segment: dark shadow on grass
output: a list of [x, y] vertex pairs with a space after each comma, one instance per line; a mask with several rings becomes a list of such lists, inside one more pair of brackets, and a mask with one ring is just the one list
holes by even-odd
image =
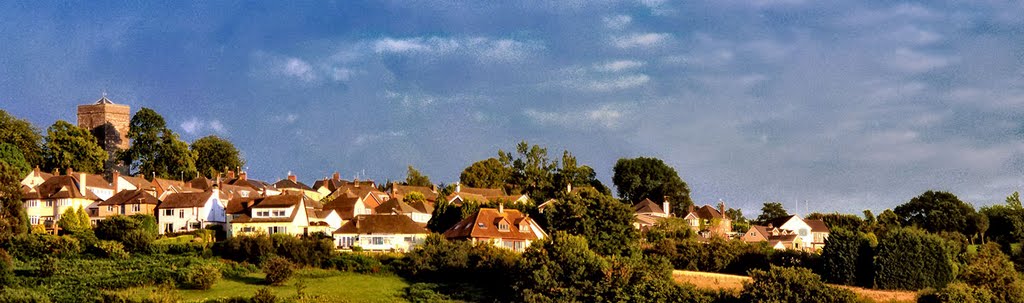
[[238, 277], [230, 278], [230, 280], [232, 280], [246, 284], [253, 285], [267, 285], [266, 280], [263, 278], [250, 276], [246, 276], [244, 277]]

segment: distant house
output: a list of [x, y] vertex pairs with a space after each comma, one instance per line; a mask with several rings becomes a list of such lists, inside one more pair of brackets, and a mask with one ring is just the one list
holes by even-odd
[[314, 200], [319, 201], [324, 195], [298, 180], [296, 176], [290, 173], [287, 178], [278, 181], [273, 184], [274, 188], [283, 193], [297, 193], [306, 195]]
[[455, 187], [455, 191], [446, 197], [447, 202], [456, 205], [461, 205], [466, 202], [473, 201], [483, 203], [506, 202], [516, 204], [529, 202], [529, 197], [524, 194], [507, 195], [503, 189], [499, 188], [481, 188], [465, 187], [457, 183]]
[[116, 215], [128, 215], [139, 214], [156, 215], [155, 208], [161, 203], [153, 194], [146, 190], [137, 189], [131, 190], [122, 190], [110, 198], [97, 204], [96, 211], [98, 219], [101, 219]]
[[432, 204], [436, 203], [439, 195], [435, 187], [431, 187], [419, 186], [403, 185], [396, 182], [393, 182], [387, 192], [392, 199], [404, 199], [405, 195], [413, 192], [417, 192], [423, 195], [425, 199]]
[[114, 170], [112, 177], [111, 184], [114, 188], [115, 195], [121, 191], [128, 190], [143, 190], [148, 191], [151, 195], [155, 197], [157, 196], [156, 187], [149, 181], [144, 178], [136, 176], [130, 176], [122, 175], [118, 172]]
[[191, 231], [205, 228], [211, 225], [223, 225], [227, 224], [226, 207], [228, 198], [215, 187], [212, 191], [171, 193], [165, 196], [161, 204], [156, 207], [158, 214], [157, 219], [161, 227], [160, 234]]
[[396, 214], [409, 216], [414, 222], [425, 224], [432, 218], [433, 208], [427, 201], [414, 201], [411, 203], [407, 203], [398, 198], [393, 198], [377, 206], [374, 210], [374, 214]]
[[324, 208], [336, 211], [343, 220], [350, 220], [359, 215], [365, 215], [374, 214], [375, 209], [383, 203], [384, 201], [379, 198], [379, 191], [373, 189], [354, 187], [343, 187], [325, 198]]
[[695, 232], [707, 239], [712, 236], [727, 237], [732, 233], [732, 221], [725, 213], [725, 206], [724, 202], [720, 202], [717, 208], [707, 205], [696, 208], [693, 206], [690, 207], [687, 214], [684, 218]]
[[803, 241], [796, 233], [791, 230], [787, 230], [772, 226], [752, 226], [749, 230], [741, 236], [741, 240], [748, 242], [767, 242], [768, 246], [778, 250], [792, 249], [799, 250], [806, 248]]
[[454, 240], [467, 240], [476, 243], [486, 243], [519, 252], [524, 251], [532, 242], [548, 236], [535, 221], [517, 210], [505, 209], [500, 203], [498, 208], [481, 208], [474, 214], [461, 221], [443, 233], [446, 238]]
[[39, 166], [36, 166], [29, 174], [25, 176], [21, 182], [23, 186], [31, 187], [33, 188], [41, 184], [54, 175], [56, 171], [52, 174], [40, 171]]
[[645, 198], [645, 199], [633, 205], [634, 215], [634, 220], [633, 224], [636, 229], [642, 230], [646, 230], [654, 226], [660, 220], [671, 216], [669, 208], [670, 206], [667, 200], [660, 206], [656, 203], [649, 199]]
[[[817, 251], [824, 247], [825, 240], [827, 239], [830, 231], [822, 220], [805, 220], [796, 215], [792, 215], [771, 220], [764, 226], [753, 226], [741, 237], [744, 241], [749, 242], [769, 241], [773, 247], [781, 245], [787, 249], [793, 249], [811, 251]], [[771, 243], [773, 240], [782, 242], [782, 244]], [[786, 243], [787, 240], [793, 243]], [[796, 239], [788, 240], [793, 237]]]
[[359, 215], [343, 224], [340, 228], [333, 232], [335, 242], [340, 249], [350, 249], [354, 247], [359, 247], [364, 250], [375, 251], [407, 251], [423, 243], [429, 232], [424, 225], [413, 221], [409, 216], [393, 214], [374, 214], [372, 215]]
[[81, 174], [77, 176], [69, 175], [62, 176], [52, 176], [42, 183], [34, 187], [23, 186], [22, 199], [30, 224], [35, 225], [42, 224], [48, 229], [52, 229], [63, 213], [69, 209], [77, 210], [79, 208], [86, 209], [91, 205], [103, 200], [87, 188], [88, 178], [80, 178]]
[[274, 234], [282, 233], [292, 235], [308, 235], [319, 232], [329, 234], [342, 225], [342, 219], [333, 210], [324, 210], [318, 202], [303, 194], [295, 193], [284, 194], [254, 199], [252, 204], [244, 209], [241, 213], [235, 214], [230, 222], [231, 235]]

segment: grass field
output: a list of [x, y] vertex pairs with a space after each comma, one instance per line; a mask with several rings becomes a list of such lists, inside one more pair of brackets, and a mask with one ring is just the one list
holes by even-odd
[[[702, 272], [675, 270], [673, 273], [673, 277], [677, 282], [694, 284], [697, 288], [720, 290], [718, 289], [738, 292], [742, 289], [743, 283], [750, 280], [750, 277], [744, 276]], [[888, 291], [868, 289], [847, 286], [835, 285], [843, 288], [850, 289], [860, 297], [875, 302], [916, 302], [916, 293], [908, 291]]]
[[[405, 302], [401, 295], [408, 283], [396, 276], [378, 275], [370, 275], [315, 269], [304, 269], [299, 271], [284, 285], [271, 287], [272, 292], [279, 298], [297, 297], [298, 289], [297, 284], [301, 283], [304, 287], [302, 291], [308, 296], [316, 296], [319, 302]], [[201, 302], [207, 299], [237, 297], [241, 296], [250, 297], [259, 289], [265, 287], [262, 273], [254, 273], [240, 279], [223, 279], [216, 283], [210, 290], [175, 290], [178, 299], [184, 302]], [[149, 293], [162, 291], [154, 287], [146, 287], [130, 291], [139, 296]]]

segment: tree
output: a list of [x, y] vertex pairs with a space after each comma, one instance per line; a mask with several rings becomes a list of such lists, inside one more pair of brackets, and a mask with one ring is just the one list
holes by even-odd
[[501, 161], [495, 158], [487, 158], [489, 159], [479, 161], [472, 164], [468, 167], [464, 169], [460, 176], [460, 182], [466, 186], [482, 188], [500, 188], [504, 187], [509, 178], [510, 174], [509, 169], [504, 166]]
[[821, 253], [821, 268], [822, 278], [831, 283], [847, 285], [854, 285], [858, 280], [857, 274], [858, 262], [861, 257], [860, 254], [861, 237], [854, 232], [843, 229], [833, 229], [828, 237], [825, 241], [825, 245]]
[[556, 190], [560, 190], [566, 188], [570, 185], [574, 187], [583, 187], [587, 186], [592, 187], [599, 192], [610, 195], [610, 190], [596, 178], [596, 173], [591, 167], [584, 165], [578, 165], [576, 158], [569, 151], [564, 151], [560, 167], [555, 174], [555, 186]]
[[21, 197], [21, 186], [20, 182], [22, 177], [17, 168], [5, 162], [0, 161], [0, 240], [15, 235], [27, 233], [29, 230], [29, 223]]
[[761, 210], [761, 214], [755, 219], [754, 224], [759, 225], [764, 225], [769, 221], [778, 218], [790, 216], [790, 214], [786, 211], [781, 203], [777, 202], [765, 202]]
[[897, 227], [901, 226], [899, 218], [897, 214], [890, 209], [886, 209], [886, 210], [879, 214], [877, 218], [877, 222], [880, 227], [889, 228]]
[[893, 289], [916, 290], [927, 288], [940, 288], [952, 281], [956, 273], [956, 266], [953, 259], [954, 253], [944, 239], [936, 235], [927, 233], [922, 230], [914, 228], [898, 228], [888, 232], [880, 239], [875, 260], [875, 286], [884, 289]]
[[788, 302], [792, 303], [807, 302], [826, 302], [830, 303], [847, 302], [857, 302], [857, 297], [852, 291], [830, 286], [821, 281], [819, 277], [806, 268], [796, 268], [772, 266], [769, 270], [751, 270], [750, 275], [753, 281], [744, 285], [740, 296], [742, 302]]
[[0, 109], [0, 142], [8, 143], [17, 147], [21, 152], [28, 163], [32, 166], [41, 164], [41, 150], [40, 148], [41, 136], [36, 128], [32, 124], [25, 120], [19, 119]]
[[523, 276], [515, 280], [515, 294], [523, 296], [516, 301], [527, 302], [595, 302], [599, 301], [597, 297], [602, 291], [600, 283], [604, 278], [609, 265], [600, 255], [590, 250], [587, 241], [584, 237], [572, 235], [563, 231], [556, 231], [549, 237], [530, 247], [523, 254], [519, 264], [519, 273]]
[[901, 223], [905, 226], [917, 226], [934, 233], [942, 231], [966, 233], [968, 219], [975, 211], [970, 205], [962, 201], [952, 193], [939, 191], [927, 191], [904, 204], [897, 206], [894, 211], [900, 218]]
[[627, 255], [631, 253], [637, 238], [636, 232], [632, 224], [634, 218], [632, 210], [626, 205], [609, 196], [588, 188], [584, 188], [576, 193], [561, 194], [558, 199], [545, 214], [549, 223], [549, 229], [553, 231], [563, 231], [586, 238], [592, 249], [602, 255]]
[[241, 156], [239, 150], [229, 141], [214, 135], [209, 135], [193, 142], [189, 148], [196, 156], [195, 165], [196, 170], [208, 178], [214, 178], [218, 172], [226, 168], [233, 169], [245, 166], [245, 161]]
[[122, 161], [127, 164], [131, 174], [142, 174], [148, 177], [157, 176], [155, 177], [177, 179], [186, 176], [195, 176], [197, 171], [195, 166], [196, 154], [189, 149], [187, 144], [178, 139], [177, 135], [167, 128], [164, 118], [151, 109], [143, 108], [131, 118], [129, 133], [127, 137], [131, 140], [131, 147], [121, 153]]
[[428, 176], [422, 174], [411, 165], [409, 165], [406, 179], [405, 184], [412, 186], [417, 186], [430, 187], [434, 185], [430, 180]]
[[[90, 224], [88, 216], [83, 219], [81, 214], [85, 214], [84, 210], [80, 211], [74, 208], [67, 208], [61, 215], [60, 219], [57, 222], [58, 227], [62, 230], [69, 233], [77, 233], [90, 228]], [[79, 209], [83, 209], [80, 206]]]
[[13, 145], [8, 143], [0, 143], [0, 162], [5, 162], [10, 165], [18, 171], [20, 176], [24, 176], [30, 172], [32, 168], [22, 153], [20, 149]]
[[991, 243], [979, 247], [977, 254], [968, 261], [958, 279], [974, 287], [988, 289], [997, 298], [992, 302], [1024, 302], [1024, 297], [1020, 297], [1024, 292], [1024, 282], [1020, 278], [1008, 256], [1003, 253], [998, 244]]
[[850, 214], [842, 214], [838, 213], [823, 214], [821, 213], [812, 213], [807, 215], [806, 219], [819, 220], [823, 221], [829, 229], [833, 229], [840, 228], [852, 231], [856, 231], [861, 230], [864, 225], [864, 221], [858, 216]]
[[631, 159], [619, 159], [613, 169], [613, 183], [617, 189], [618, 196], [626, 202], [632, 204], [648, 198], [655, 202], [664, 202], [665, 198], [669, 199], [673, 213], [684, 214], [693, 203], [690, 197], [690, 190], [688, 186], [674, 169], [666, 164], [660, 159], [654, 158], [640, 157]]
[[725, 215], [732, 221], [732, 231], [743, 232], [749, 230], [750, 226], [750, 221], [745, 217], [740, 209], [727, 208]]
[[42, 151], [44, 166], [44, 170], [48, 170], [72, 168], [76, 171], [91, 173], [102, 172], [104, 163], [109, 155], [99, 145], [95, 137], [87, 130], [59, 119], [51, 126], [47, 130]]
[[973, 245], [975, 239], [977, 239], [983, 243], [984, 243], [984, 233], [988, 230], [989, 226], [989, 220], [987, 216], [983, 213], [971, 213], [968, 218], [966, 233]]
[[554, 193], [554, 174], [558, 165], [557, 161], [549, 161], [547, 154], [547, 149], [536, 145], [529, 145], [525, 140], [517, 144], [515, 157], [510, 153], [499, 150], [499, 161], [510, 168], [508, 183], [510, 192], [516, 192], [526, 194], [534, 200], [543, 201], [551, 198]]

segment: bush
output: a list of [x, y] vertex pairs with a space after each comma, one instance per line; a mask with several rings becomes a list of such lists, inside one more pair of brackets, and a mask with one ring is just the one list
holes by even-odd
[[126, 259], [130, 256], [125, 250], [123, 244], [119, 242], [113, 241], [108, 241], [104, 240], [99, 242], [96, 246], [101, 255], [99, 256], [114, 259]]
[[982, 288], [975, 288], [962, 282], [954, 282], [949, 284], [944, 288], [938, 291], [925, 291], [920, 294], [918, 300], [919, 303], [950, 303], [954, 302], [959, 303], [976, 303], [999, 302], [1001, 301], [993, 301], [994, 297], [988, 289]]
[[435, 291], [438, 285], [427, 283], [415, 283], [406, 288], [402, 296], [411, 303], [425, 303], [448, 302], [449, 298], [446, 296]]
[[0, 285], [10, 285], [15, 282], [13, 261], [10, 255], [4, 250], [0, 249]]
[[53, 257], [48, 256], [39, 260], [37, 265], [39, 270], [37, 272], [40, 277], [50, 277], [56, 275], [60, 269], [57, 265], [57, 259]]
[[262, 271], [266, 274], [266, 283], [273, 285], [281, 285], [293, 275], [295, 269], [293, 264], [285, 258], [279, 257], [272, 257], [264, 262], [261, 267]]
[[254, 264], [262, 264], [263, 261], [274, 255], [274, 244], [268, 236], [262, 235], [257, 236], [239, 236], [233, 237], [225, 241], [215, 243], [213, 247], [214, 254], [226, 259]]
[[340, 271], [363, 273], [377, 273], [381, 271], [383, 266], [381, 262], [375, 258], [359, 254], [351, 253], [344, 253], [333, 256], [325, 262], [324, 267], [336, 269]]
[[61, 258], [65, 258], [78, 256], [82, 251], [82, 247], [76, 238], [69, 236], [57, 236], [49, 234], [20, 234], [13, 237], [8, 241], [3, 241], [4, 248], [14, 257], [23, 261], [28, 261], [41, 258], [45, 256], [53, 256]]
[[239, 278], [247, 276], [249, 274], [260, 270], [257, 266], [247, 263], [240, 263], [228, 260], [226, 260], [222, 263], [221, 270], [222, 276], [232, 278]]
[[48, 303], [52, 301], [46, 295], [30, 289], [6, 287], [7, 288], [0, 288], [0, 302], [37, 303]]
[[179, 286], [189, 289], [208, 290], [221, 278], [221, 269], [212, 264], [204, 263], [202, 264], [194, 264], [179, 270], [177, 282]]
[[207, 255], [207, 247], [205, 243], [189, 242], [184, 243], [178, 242], [154, 242], [151, 246], [151, 252], [155, 254], [189, 255], [190, 256], [202, 256]]
[[751, 271], [752, 282], [745, 284], [740, 296], [742, 302], [788, 302], [794, 303], [807, 302], [856, 302], [856, 297], [851, 291], [826, 285], [820, 278], [809, 270], [804, 268], [789, 268], [772, 266], [768, 271], [756, 270]]
[[952, 280], [956, 274], [956, 268], [950, 246], [941, 237], [926, 233], [920, 229], [905, 228], [889, 231], [879, 242], [875, 259], [875, 286], [884, 289], [898, 289], [915, 290], [927, 288], [942, 288]]
[[98, 221], [95, 230], [96, 237], [101, 240], [108, 240], [122, 242], [126, 251], [134, 253], [143, 253], [147, 254], [152, 252], [151, 244], [155, 239], [155, 234], [149, 226], [148, 219], [152, 216], [134, 216], [130, 217], [121, 215], [117, 215]]

